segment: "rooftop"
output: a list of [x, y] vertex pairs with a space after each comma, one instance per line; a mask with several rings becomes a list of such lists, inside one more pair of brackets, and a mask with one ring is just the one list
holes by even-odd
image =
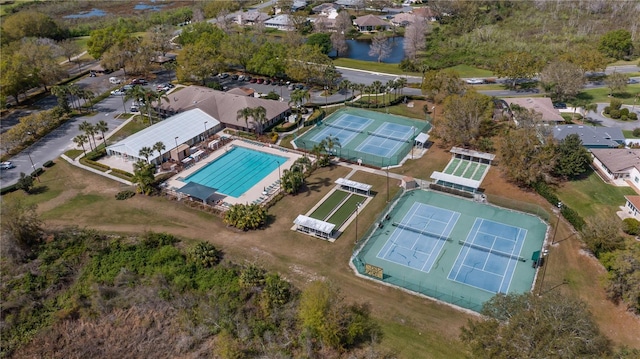
[[620, 146], [625, 140], [624, 136], [620, 128], [608, 127], [582, 126], [583, 125], [557, 125], [553, 127], [553, 134], [554, 138], [560, 141], [572, 134], [577, 134], [580, 138], [584, 147], [590, 148], [605, 147], [616, 148]]
[[640, 149], [627, 149], [621, 148], [619, 149], [592, 149], [591, 152], [607, 169], [614, 173], [620, 173], [635, 167], [636, 169], [640, 171]]
[[525, 98], [503, 98], [511, 107], [514, 103], [515, 104], [527, 109], [534, 110], [542, 115], [542, 120], [546, 122], [564, 122], [564, 120], [560, 114], [558, 110], [553, 107], [553, 104], [550, 98], [542, 97], [536, 97], [534, 98], [529, 97]]

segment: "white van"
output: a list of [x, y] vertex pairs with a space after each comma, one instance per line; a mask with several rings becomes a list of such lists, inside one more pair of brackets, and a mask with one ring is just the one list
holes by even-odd
[[110, 77], [109, 80], [110, 83], [113, 84], [120, 84], [121, 82], [121, 80], [119, 78], [115, 77]]

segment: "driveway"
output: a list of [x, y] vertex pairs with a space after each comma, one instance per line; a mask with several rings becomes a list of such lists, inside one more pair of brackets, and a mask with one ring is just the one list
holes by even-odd
[[[608, 103], [597, 103], [598, 107], [597, 112], [589, 112], [586, 116], [594, 119], [595, 124], [607, 127], [615, 127], [620, 128], [624, 130], [632, 130], [636, 128], [640, 127], [640, 121], [623, 121], [611, 119], [606, 117], [602, 114], [605, 107], [609, 105]], [[629, 110], [637, 113], [640, 118], [640, 105], [633, 106], [625, 105], [622, 107], [628, 108]]]

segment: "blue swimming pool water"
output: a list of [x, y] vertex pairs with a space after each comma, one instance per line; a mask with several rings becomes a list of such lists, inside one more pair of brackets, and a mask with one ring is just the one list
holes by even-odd
[[184, 182], [194, 182], [208, 187], [217, 189], [217, 192], [232, 197], [239, 197], [269, 174], [278, 168], [278, 162], [281, 166], [288, 158], [284, 157], [236, 146], [225, 154], [201, 169], [185, 178]]

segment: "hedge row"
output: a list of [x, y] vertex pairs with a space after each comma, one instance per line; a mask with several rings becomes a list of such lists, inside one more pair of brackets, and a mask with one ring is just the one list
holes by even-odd
[[327, 113], [323, 110], [315, 110], [309, 117], [308, 119], [304, 121], [303, 125], [304, 127], [316, 124], [317, 122], [321, 121], [325, 118], [326, 114]]
[[53, 161], [49, 160], [50, 161], [46, 161], [43, 165], [43, 167], [47, 168], [52, 167], [55, 163]]
[[[18, 184], [16, 183], [14, 184], [0, 188], [0, 195], [2, 195], [13, 192], [17, 190], [18, 190]], [[44, 171], [43, 167], [39, 167], [30, 174], [31, 177], [37, 177], [41, 175]]]
[[80, 158], [80, 163], [88, 166], [101, 171], [105, 172], [111, 169], [109, 166], [103, 164], [96, 161], [91, 160], [87, 158], [82, 158], [81, 160]]
[[[585, 222], [583, 218], [574, 210], [565, 204], [561, 204], [560, 211], [563, 217], [577, 230], [581, 230], [584, 228]], [[555, 206], [558, 206], [561, 202], [557, 196], [553, 191], [545, 182], [539, 182], [534, 185], [536, 192], [546, 199], [550, 203]]]
[[112, 172], [111, 173], [115, 175], [117, 174], [122, 175], [130, 179], [132, 176], [133, 178], [133, 174], [130, 173], [126, 171], [116, 168], [111, 168]]

